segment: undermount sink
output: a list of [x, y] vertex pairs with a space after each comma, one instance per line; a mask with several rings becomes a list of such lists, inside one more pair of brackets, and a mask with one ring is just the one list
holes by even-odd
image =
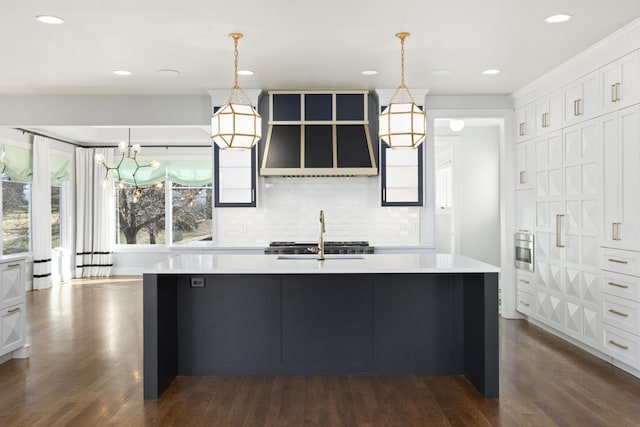
[[[277, 260], [317, 260], [317, 254], [310, 253], [312, 254], [282, 254], [277, 256]], [[325, 260], [333, 260], [360, 259], [364, 259], [364, 255], [352, 254], [325, 254]]]

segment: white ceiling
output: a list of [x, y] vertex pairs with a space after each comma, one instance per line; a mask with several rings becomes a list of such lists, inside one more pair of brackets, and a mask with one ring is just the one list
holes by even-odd
[[[307, 0], [233, 1], [192, 0], [185, 2], [170, 0], [3, 0], [0, 15], [0, 96], [10, 94], [88, 94], [203, 95], [210, 89], [231, 88], [233, 80], [233, 41], [227, 36], [229, 32], [241, 32], [239, 68], [254, 70], [256, 75], [239, 77], [242, 88], [283, 89], [359, 89], [394, 88], [400, 83], [400, 44], [394, 33], [407, 30], [411, 35], [406, 42], [406, 82], [409, 88], [427, 88], [430, 94], [509, 94], [640, 16], [640, 0], [396, 0], [328, 0], [311, 2]], [[543, 19], [555, 13], [570, 13], [575, 19], [563, 24], [546, 24]], [[46, 25], [35, 21], [35, 15], [57, 15], [65, 20], [64, 25]], [[482, 75], [482, 70], [498, 67], [503, 73], [493, 76]], [[432, 70], [453, 69], [451, 76], [433, 76]], [[379, 69], [379, 76], [362, 76], [361, 70]], [[181, 74], [169, 75], [158, 73], [158, 69], [177, 69]], [[131, 76], [115, 76], [112, 70], [131, 70]]]

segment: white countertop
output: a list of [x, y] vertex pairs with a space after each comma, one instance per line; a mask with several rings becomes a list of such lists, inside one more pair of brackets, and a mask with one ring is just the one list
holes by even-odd
[[185, 254], [174, 256], [143, 271], [143, 273], [170, 274], [351, 274], [374, 273], [491, 273], [501, 271], [498, 267], [466, 257], [449, 254], [415, 253], [405, 254], [365, 254], [343, 255], [326, 255], [325, 261], [318, 261], [316, 255], [276, 255], [254, 254]]

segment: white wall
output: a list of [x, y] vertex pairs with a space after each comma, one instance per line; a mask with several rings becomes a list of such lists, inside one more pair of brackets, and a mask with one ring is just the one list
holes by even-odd
[[468, 127], [461, 131], [459, 155], [457, 166], [457, 177], [459, 181], [457, 211], [459, 215], [459, 230], [460, 254], [468, 256], [500, 267], [500, 213], [499, 209], [500, 197], [500, 165], [499, 146], [500, 136], [498, 127]]

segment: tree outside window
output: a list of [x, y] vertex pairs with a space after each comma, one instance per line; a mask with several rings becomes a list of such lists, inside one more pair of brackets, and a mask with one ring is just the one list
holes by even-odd
[[60, 247], [62, 245], [61, 240], [61, 224], [60, 220], [61, 216], [61, 186], [51, 186], [51, 218], [52, 240], [52, 248]]
[[31, 187], [29, 183], [24, 183], [10, 180], [7, 176], [3, 176], [2, 188], [3, 204], [2, 218], [3, 228], [3, 254], [11, 254], [28, 252], [30, 248], [30, 195]]
[[178, 184], [173, 184], [172, 189], [172, 230], [173, 234], [172, 243], [181, 244], [185, 244], [196, 241], [211, 240], [211, 229], [213, 193], [211, 185], [201, 186], [185, 186]]
[[148, 188], [143, 190], [142, 194], [137, 203], [132, 202], [133, 187], [126, 187], [122, 189], [115, 185], [116, 197], [117, 231], [117, 244], [165, 244], [165, 189]]

